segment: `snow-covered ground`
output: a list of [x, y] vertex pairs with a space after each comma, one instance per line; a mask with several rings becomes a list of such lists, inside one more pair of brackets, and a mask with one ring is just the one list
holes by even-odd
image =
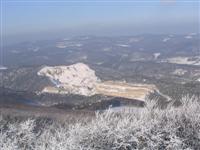
[[178, 56], [180, 57], [173, 57], [166, 59], [167, 62], [177, 64], [182, 64], [191, 65], [195, 65], [199, 66], [200, 64], [200, 57], [184, 57]]

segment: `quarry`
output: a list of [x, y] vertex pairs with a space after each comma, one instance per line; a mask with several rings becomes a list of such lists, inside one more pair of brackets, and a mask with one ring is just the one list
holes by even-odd
[[68, 94], [77, 94], [87, 96], [91, 96], [97, 94], [99, 94], [107, 96], [120, 97], [124, 98], [135, 99], [143, 101], [145, 100], [145, 98], [148, 94], [158, 90], [155, 85], [147, 84], [138, 84], [128, 83], [120, 81], [102, 81], [95, 75], [95, 71], [91, 69], [88, 65], [82, 63], [79, 63], [68, 66], [64, 66], [46, 67], [42, 68], [38, 73], [39, 76], [43, 76], [49, 78], [51, 82], [52, 82], [54, 86], [49, 86], [43, 88], [42, 93]]

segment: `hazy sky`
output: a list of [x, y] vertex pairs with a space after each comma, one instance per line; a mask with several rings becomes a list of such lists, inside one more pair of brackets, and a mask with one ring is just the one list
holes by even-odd
[[45, 0], [3, 0], [2, 8], [2, 14], [3, 35], [10, 36], [42, 35], [64, 35], [92, 35], [90, 34], [99, 35], [125, 35], [145, 33], [175, 33], [198, 32], [199, 21], [200, 17], [199, 4], [199, 0], [194, 1], [172, 0], [159, 0], [147, 1], [125, 0], [77, 0], [66, 1], [62, 0]]

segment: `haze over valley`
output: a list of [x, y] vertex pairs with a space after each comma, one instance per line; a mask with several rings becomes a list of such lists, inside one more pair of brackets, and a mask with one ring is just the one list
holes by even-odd
[[[194, 95], [199, 96], [200, 74], [199, 40], [199, 33], [189, 33], [184, 35], [168, 35], [164, 34], [156, 35], [148, 34], [144, 35], [130, 36], [103, 37], [99, 36], [84, 36], [52, 40], [19, 43], [5, 47], [4, 62], [6, 69], [1, 68], [1, 75], [3, 79], [1, 83], [1, 88], [10, 89], [15, 93], [20, 92], [25, 94], [24, 99], [34, 99], [36, 98], [26, 98], [26, 92], [34, 94], [36, 97], [44, 94], [43, 99], [48, 99], [48, 97], [58, 97], [52, 103], [52, 105], [58, 104], [71, 104], [75, 105], [76, 100], [71, 99], [70, 102], [67, 100], [63, 102], [63, 97], [67, 97], [72, 94], [88, 97], [88, 102], [84, 101], [90, 105], [91, 101], [90, 99], [97, 95], [116, 97], [120, 97], [137, 100], [145, 101], [145, 97], [150, 94], [159, 97], [162, 104], [172, 99], [175, 101], [184, 94]], [[136, 94], [132, 88], [138, 88], [140, 91], [140, 86], [147, 86], [148, 92], [144, 92], [142, 97]], [[34, 103], [45, 105], [46, 100], [42, 101], [39, 97]], [[125, 92], [117, 90], [124, 88]], [[48, 106], [51, 104], [49, 99]], [[172, 92], [177, 90], [177, 93]], [[61, 95], [61, 100], [58, 99]], [[2, 95], [3, 100], [5, 100]]]

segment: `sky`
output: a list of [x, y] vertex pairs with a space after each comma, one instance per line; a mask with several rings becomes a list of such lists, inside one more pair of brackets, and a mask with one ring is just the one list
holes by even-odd
[[176, 33], [180, 34], [190, 32], [199, 32], [200, 8], [199, 4], [200, 4], [199, 0], [159, 0], [106, 0], [41, 0], [1, 0], [1, 18], [2, 32], [3, 36], [17, 38], [40, 38], [66, 36], [89, 35], [130, 35], [150, 33], [168, 33], [166, 34]]

